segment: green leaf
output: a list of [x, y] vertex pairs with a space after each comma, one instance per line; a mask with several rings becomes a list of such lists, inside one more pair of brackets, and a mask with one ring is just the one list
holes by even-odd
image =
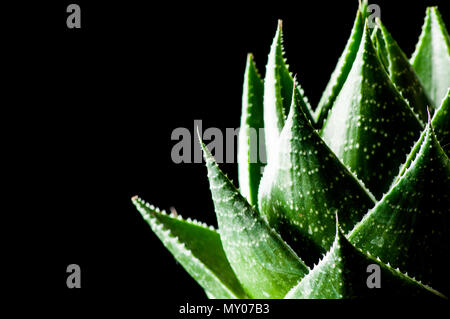
[[[268, 58], [264, 83], [264, 118], [265, 136], [267, 155], [267, 162], [270, 162], [274, 154], [276, 153], [278, 137], [284, 125], [285, 120], [288, 114], [291, 101], [294, 83], [293, 78], [288, 69], [284, 56], [282, 25], [282, 21], [279, 20], [278, 26], [271, 48]], [[311, 108], [306, 98], [302, 97], [301, 105], [303, 110], [313, 124], [313, 119], [311, 115]], [[303, 90], [298, 86], [299, 93], [303, 96]]]
[[246, 201], [228, 178], [222, 173], [214, 159], [203, 143], [202, 144], [208, 173], [208, 177], [217, 217], [220, 235], [227, 258], [242, 285], [248, 294], [254, 298], [282, 298], [292, 286], [296, 284], [308, 271], [308, 267], [299, 259], [295, 253], [281, 238], [273, 229], [269, 227], [256, 210]]
[[433, 118], [432, 123], [434, 130], [441, 145], [445, 152], [450, 158], [450, 88], [447, 92], [447, 94], [443, 100], [440, 107], [436, 112]]
[[378, 26], [381, 36], [377, 36], [377, 40], [380, 45], [382, 52], [381, 57], [386, 59], [388, 68], [387, 69], [391, 80], [402, 95], [409, 103], [412, 108], [420, 117], [422, 121], [427, 122], [427, 108], [429, 108], [432, 114], [434, 110], [433, 104], [427, 95], [419, 79], [404, 53], [379, 19], [377, 19]]
[[334, 152], [365, 184], [376, 197], [380, 198], [383, 192], [387, 191], [393, 179], [397, 175], [399, 168], [410, 148], [419, 136], [422, 129], [422, 125], [411, 109], [393, 85], [378, 59], [366, 25], [361, 44], [351, 70], [328, 116], [321, 133], [324, 140]]
[[437, 7], [427, 7], [425, 20], [419, 40], [416, 49], [411, 58], [411, 62], [425, 89], [435, 106], [442, 100], [450, 86], [450, 38]]
[[388, 54], [385, 40], [382, 32], [379, 26], [376, 26], [373, 31], [371, 37], [373, 43], [378, 57], [384, 68], [387, 73], [389, 73], [389, 67]]
[[[447, 97], [442, 101], [441, 106], [438, 110], [433, 117], [432, 122], [432, 126], [437, 138], [440, 142], [440, 144], [444, 151], [449, 157], [449, 151], [444, 148], [448, 147], [450, 131], [449, 100], [448, 96], [450, 93], [450, 88]], [[420, 150], [427, 131], [425, 129], [421, 134], [420, 138], [415, 144], [410, 153], [406, 161], [402, 166], [399, 174], [396, 178], [394, 182], [395, 183], [403, 176], [405, 171], [411, 164]], [[428, 114], [429, 118], [431, 116]]]
[[[446, 298], [442, 294], [401, 273], [398, 269], [394, 269], [378, 260], [364, 253], [353, 246], [345, 237], [341, 230], [337, 230], [336, 236], [333, 245], [328, 253], [324, 257], [299, 284], [290, 291], [286, 296], [287, 299], [303, 298], [334, 299], [367, 298], [380, 297], [384, 298], [397, 297], [405, 297], [409, 296], [434, 298], [439, 297]], [[369, 265], [375, 265], [379, 267], [380, 282], [381, 288], [369, 288], [367, 284], [368, 278], [373, 270], [367, 271]]]
[[[414, 147], [400, 176], [392, 186], [390, 190], [363, 219], [355, 228], [349, 236], [350, 241], [358, 247], [369, 252], [387, 262], [406, 271], [444, 293], [448, 293], [449, 282], [448, 269], [446, 261], [450, 251], [449, 242], [450, 190], [450, 162], [438, 142], [431, 126], [427, 125], [424, 135]], [[417, 146], [420, 142], [420, 151]]]
[[239, 183], [241, 194], [246, 197], [250, 204], [257, 205], [258, 189], [262, 174], [262, 170], [265, 165], [264, 159], [260, 157], [261, 150], [264, 150], [265, 144], [262, 128], [264, 128], [263, 109], [264, 84], [259, 75], [252, 54], [248, 54], [246, 68], [244, 78], [244, 85], [242, 101], [242, 108], [241, 125], [239, 133], [238, 159]]
[[185, 220], [179, 216], [169, 215], [152, 206], [135, 196], [131, 199], [133, 203], [154, 232], [175, 258], [194, 279], [203, 287], [210, 298], [246, 298], [247, 296], [236, 277], [227, 260], [218, 233], [212, 228], [195, 221]]
[[[322, 128], [324, 122], [342, 87], [351, 69], [354, 60], [358, 51], [364, 29], [363, 13], [358, 9], [357, 13], [351, 33], [343, 52], [340, 57], [334, 70], [315, 111], [315, 119], [318, 128]], [[365, 3], [366, 7], [367, 3]]]
[[369, 1], [367, 0], [359, 0], [359, 10], [361, 11], [363, 20], [365, 20], [369, 17], [369, 13], [372, 13], [372, 11], [368, 10]]
[[374, 198], [339, 160], [321, 139], [300, 108], [300, 95], [294, 92], [290, 112], [278, 142], [280, 147], [276, 157], [266, 168], [261, 183], [259, 193], [259, 205], [261, 214], [265, 217], [268, 222], [307, 264], [311, 265], [319, 259], [321, 255], [327, 251], [333, 242], [335, 235], [335, 211], [339, 211], [340, 216], [345, 230], [350, 231], [355, 225], [375, 203]]

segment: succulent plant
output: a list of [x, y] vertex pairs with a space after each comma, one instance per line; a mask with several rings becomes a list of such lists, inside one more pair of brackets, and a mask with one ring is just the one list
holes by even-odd
[[[290, 73], [284, 56], [282, 26], [280, 20], [269, 55], [264, 82], [258, 72], [253, 57], [249, 53], [245, 71], [238, 162], [239, 190], [221, 171], [207, 147], [201, 142], [218, 223], [218, 229], [176, 214], [168, 214], [134, 196], [132, 201], [154, 232], [175, 258], [202, 287], [209, 298], [354, 298], [396, 296], [420, 296], [444, 299], [449, 292], [449, 277], [446, 264], [449, 254], [450, 180], [450, 39], [437, 7], [427, 8], [425, 22], [414, 54], [410, 61], [379, 19], [371, 30], [368, 25], [365, 1], [358, 9], [350, 37], [319, 103], [314, 112], [295, 77]], [[378, 268], [382, 288], [367, 285], [369, 266]], [[260, 158], [251, 158], [254, 151], [264, 147], [267, 155], [267, 164]], [[250, 133], [264, 127], [263, 146]]]

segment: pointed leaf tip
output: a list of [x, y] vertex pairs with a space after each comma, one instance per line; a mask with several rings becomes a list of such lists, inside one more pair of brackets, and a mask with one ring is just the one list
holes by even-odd
[[168, 215], [134, 195], [133, 202], [145, 220], [163, 244], [190, 275], [202, 286], [209, 297], [220, 298], [248, 298], [231, 268], [223, 250], [219, 235], [214, 229], [196, 221], [192, 221], [189, 217], [186, 221], [179, 216]]
[[[266, 72], [264, 82], [264, 119], [265, 135], [267, 154], [267, 162], [270, 163], [277, 151], [277, 142], [279, 135], [285, 124], [285, 121], [288, 115], [292, 99], [292, 93], [295, 85], [284, 56], [283, 39], [283, 34], [280, 22], [279, 24], [274, 39], [272, 43], [266, 67]], [[313, 124], [314, 120], [311, 114], [311, 107], [303, 95], [303, 90], [298, 86], [297, 88], [300, 92], [302, 100], [302, 109]]]
[[[323, 92], [317, 107], [315, 111], [314, 116], [317, 128], [322, 129], [324, 122], [328, 116], [329, 112], [345, 82], [350, 71], [361, 41], [364, 28], [363, 12], [365, 9], [360, 6], [356, 14], [355, 20], [351, 30], [349, 38], [332, 74], [328, 83]], [[367, 5], [367, 1], [364, 1], [363, 5]]]
[[[422, 130], [422, 125], [390, 80], [381, 63], [373, 46], [368, 29], [365, 28], [357, 55], [353, 63], [352, 68], [341, 90], [338, 95], [325, 123], [321, 133], [322, 138], [334, 152], [364, 183], [375, 196], [379, 199], [389, 187], [406, 155]], [[402, 126], [402, 130], [397, 129]]]
[[[285, 298], [290, 299], [298, 298], [303, 299], [348, 299], [374, 297], [383, 297], [385, 298], [405, 296], [421, 296], [429, 298], [436, 298], [443, 297], [441, 294], [421, 284], [401, 273], [393, 270], [388, 266], [359, 250], [349, 242], [337, 224], [336, 231], [336, 235], [332, 246], [328, 252], [300, 282], [300, 283], [289, 291]], [[365, 279], [368, 278], [367, 268], [373, 265], [378, 266], [382, 283], [381, 289], [371, 289]]]
[[449, 285], [449, 278], [446, 274], [448, 269], [444, 261], [447, 259], [450, 248], [448, 240], [449, 232], [450, 200], [450, 162], [442, 149], [429, 122], [426, 128], [412, 150], [394, 183], [386, 194], [352, 231], [349, 235], [350, 241], [359, 248], [369, 251], [373, 255], [379, 256], [384, 262], [389, 262], [395, 267], [399, 267], [444, 293], [448, 293]]
[[213, 199], [222, 242], [228, 259], [234, 271], [245, 289], [252, 298], [282, 298], [291, 287], [308, 272], [308, 267], [302, 262], [294, 252], [265, 221], [259, 214], [242, 196], [220, 169], [203, 144], [204, 153], [208, 158], [206, 165], [208, 170], [208, 178]]
[[263, 105], [264, 91], [264, 84], [257, 70], [253, 55], [249, 55], [245, 69], [242, 102], [241, 124], [238, 139], [238, 169], [239, 185], [241, 193], [248, 200], [250, 204], [257, 205], [257, 194], [262, 174], [262, 170], [265, 165], [265, 161], [266, 155], [265, 151], [264, 124]]
[[401, 94], [403, 98], [407, 100], [410, 106], [423, 122], [427, 122], [427, 114], [426, 107], [431, 108], [431, 112], [433, 114], [434, 106], [420, 80], [410, 63], [405, 54], [380, 19], [378, 23], [380, 31], [377, 35], [376, 40], [383, 43], [383, 45], [380, 51], [380, 57], [383, 62], [385, 62], [389, 76], [396, 88]]
[[[309, 266], [320, 257], [320, 255], [328, 250], [335, 237], [336, 222], [334, 210], [339, 207], [342, 226], [347, 232], [356, 224], [374, 203], [366, 189], [362, 186], [326, 145], [318, 135], [314, 128], [306, 117], [300, 106], [301, 97], [298, 91], [294, 90], [289, 114], [278, 140], [279, 149], [276, 155], [266, 168], [260, 185], [258, 202], [260, 212], [268, 222]], [[343, 191], [336, 192], [337, 184]]]
[[421, 81], [433, 104], [436, 107], [450, 86], [450, 52], [450, 38], [444, 22], [437, 7], [427, 7], [425, 19], [416, 49], [412, 56], [410, 61]]

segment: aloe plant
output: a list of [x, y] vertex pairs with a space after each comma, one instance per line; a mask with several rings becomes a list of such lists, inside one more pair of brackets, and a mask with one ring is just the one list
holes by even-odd
[[[432, 298], [445, 298], [449, 291], [449, 279], [446, 262], [449, 254], [450, 179], [450, 40], [437, 7], [427, 8], [425, 23], [415, 52], [410, 61], [381, 21], [377, 19], [375, 28], [369, 29], [365, 14], [367, 2], [363, 2], [358, 9], [349, 40], [317, 107], [313, 110], [297, 80], [289, 70], [284, 53], [282, 24], [280, 20], [270, 51], [264, 81], [257, 70], [253, 55], [249, 54], [245, 71], [238, 160], [239, 190], [222, 172], [207, 147], [201, 142], [219, 229], [179, 215], [168, 214], [134, 196], [132, 201], [154, 232], [182, 266], [203, 288], [208, 298], [351, 298], [405, 296], [422, 296]], [[378, 270], [381, 288], [371, 287], [366, 283], [368, 266]], [[265, 146], [268, 164], [261, 158], [253, 158], [255, 151]], [[265, 139], [254, 138], [252, 128], [265, 130]]]

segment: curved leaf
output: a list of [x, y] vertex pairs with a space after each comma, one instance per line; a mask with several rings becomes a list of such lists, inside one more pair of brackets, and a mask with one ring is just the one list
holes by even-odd
[[152, 206], [135, 196], [131, 200], [138, 210], [164, 245], [191, 276], [203, 287], [210, 298], [246, 298], [247, 296], [236, 277], [228, 262], [222, 247], [219, 235], [213, 228], [195, 221], [185, 220], [178, 216], [169, 215]]

